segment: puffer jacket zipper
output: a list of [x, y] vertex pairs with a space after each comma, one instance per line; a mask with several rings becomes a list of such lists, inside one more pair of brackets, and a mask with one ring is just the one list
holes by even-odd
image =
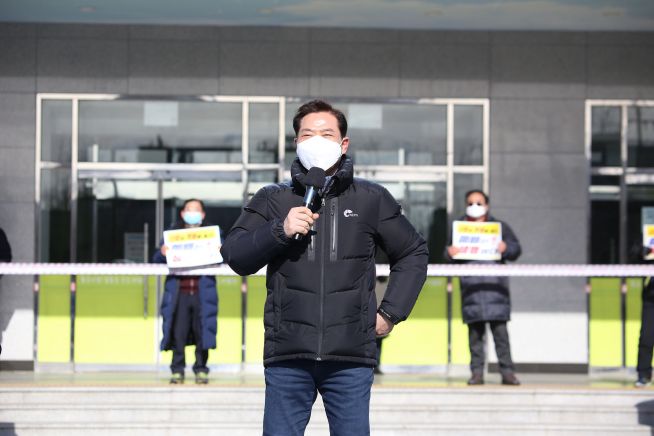
[[313, 231], [315, 226], [315, 222], [314, 225], [312, 225], [310, 230], [307, 236], [309, 239], [308, 253], [307, 257], [309, 262], [314, 262], [315, 260], [315, 243], [314, 239], [315, 235]]
[[331, 201], [330, 216], [331, 227], [330, 238], [331, 242], [330, 257], [330, 261], [333, 262], [337, 260], [338, 223], [338, 217], [337, 213], [338, 207], [338, 198], [334, 197]]
[[[320, 277], [320, 308], [319, 317], [318, 346], [317, 354], [316, 358], [317, 362], [322, 360], [322, 350], [324, 322], [324, 300], [325, 284], [324, 286], [325, 278], [325, 262], [321, 260]], [[323, 218], [321, 227], [322, 227], [321, 231], [322, 235], [326, 234], [326, 221]], [[323, 196], [321, 205], [322, 204], [323, 209], [325, 206], [325, 199]], [[322, 241], [326, 241], [323, 235]], [[323, 242], [323, 245], [326, 245], [325, 242]]]

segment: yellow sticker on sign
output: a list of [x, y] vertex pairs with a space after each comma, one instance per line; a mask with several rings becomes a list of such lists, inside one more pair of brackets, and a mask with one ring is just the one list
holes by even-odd
[[169, 242], [173, 243], [190, 241], [211, 239], [216, 238], [218, 226], [211, 226], [209, 227], [204, 227], [184, 229], [169, 231]]

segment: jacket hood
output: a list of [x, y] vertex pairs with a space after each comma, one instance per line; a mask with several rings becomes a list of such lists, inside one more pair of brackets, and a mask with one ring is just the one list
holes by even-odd
[[[353, 173], [353, 160], [347, 155], [341, 155], [340, 162], [337, 171], [332, 177], [331, 185], [328, 191], [328, 196], [338, 195], [343, 192], [352, 184], [354, 176]], [[300, 195], [304, 195], [306, 189], [303, 181], [308, 171], [300, 162], [299, 158], [296, 157], [291, 166], [292, 183], [293, 191]]]

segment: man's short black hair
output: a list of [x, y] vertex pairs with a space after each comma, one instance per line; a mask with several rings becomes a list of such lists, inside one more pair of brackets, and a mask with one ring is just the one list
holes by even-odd
[[466, 202], [470, 195], [477, 193], [483, 196], [487, 205], [489, 204], [489, 198], [487, 194], [481, 190], [475, 189], [466, 192], [465, 197]]
[[345, 116], [342, 111], [335, 108], [330, 104], [320, 99], [316, 99], [306, 103], [299, 107], [293, 119], [293, 126], [296, 136], [297, 136], [300, 126], [301, 120], [307, 115], [312, 113], [325, 112], [329, 113], [336, 117], [341, 137], [344, 138], [347, 134], [348, 124]]

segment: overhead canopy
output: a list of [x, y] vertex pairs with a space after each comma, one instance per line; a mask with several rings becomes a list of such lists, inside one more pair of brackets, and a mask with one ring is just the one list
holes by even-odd
[[391, 0], [190, 0], [183, 1], [175, 0], [2, 0], [0, 7], [0, 22], [144, 24], [261, 26], [328, 27], [395, 29], [458, 30], [627, 31], [654, 31], [654, 2], [650, 0]]

